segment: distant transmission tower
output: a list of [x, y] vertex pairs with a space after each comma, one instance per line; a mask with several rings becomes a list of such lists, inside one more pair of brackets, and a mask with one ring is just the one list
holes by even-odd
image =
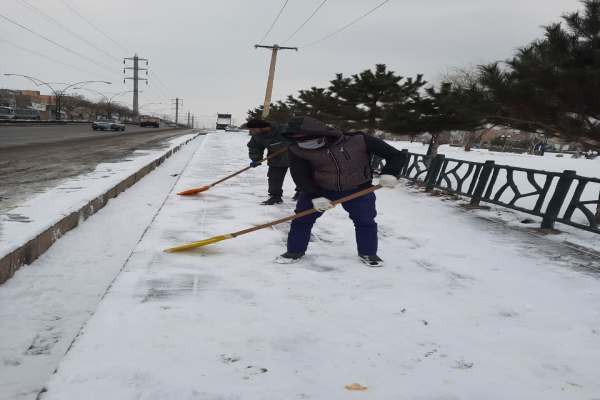
[[139, 81], [141, 80], [146, 82], [146, 86], [148, 83], [148, 78], [139, 78], [139, 71], [145, 71], [146, 75], [148, 75], [148, 68], [140, 68], [138, 63], [141, 61], [145, 61], [147, 67], [148, 65], [148, 60], [143, 58], [139, 58], [135, 53], [134, 57], [128, 58], [124, 58], [123, 63], [125, 65], [127, 65], [127, 61], [133, 61], [133, 67], [127, 67], [129, 66], [124, 67], [123, 72], [125, 74], [127, 70], [133, 70], [133, 77], [124, 77], [124, 84], [126, 80], [133, 80], [134, 87], [133, 90], [133, 109], [134, 117], [137, 121], [139, 114]]

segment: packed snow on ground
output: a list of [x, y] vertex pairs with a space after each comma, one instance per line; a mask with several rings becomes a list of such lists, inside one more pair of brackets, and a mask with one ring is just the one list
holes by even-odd
[[[493, 160], [496, 164], [559, 173], [565, 170], [575, 170], [578, 175], [591, 178], [600, 179], [600, 158], [590, 160], [583, 158], [575, 159], [568, 155], [557, 157], [555, 153], [547, 153], [544, 157], [520, 153], [491, 152], [485, 149], [474, 149], [468, 152], [461, 148], [441, 145], [438, 152], [451, 159], [472, 161], [482, 163], [488, 160]], [[555, 226], [566, 234], [556, 237], [560, 241], [569, 240], [581, 246], [592, 247], [600, 251], [600, 236], [561, 224]], [[515, 226], [523, 226], [522, 221], [538, 226], [542, 219], [500, 207], [493, 207], [495, 216], [504, 221]], [[515, 170], [513, 174], [514, 181], [522, 194], [531, 193], [537, 190], [529, 181], [526, 172]], [[600, 182], [589, 182], [581, 196], [581, 201], [598, 201], [600, 197]], [[397, 149], [407, 149], [411, 152], [419, 154], [425, 154], [427, 146], [414, 142], [390, 141]], [[516, 201], [515, 205], [528, 209], [533, 209], [539, 196], [531, 196], [522, 198]], [[559, 215], [562, 216], [566, 210], [577, 186], [577, 181], [572, 185]], [[576, 210], [571, 220], [589, 226], [589, 222], [580, 210]], [[501, 169], [495, 186], [496, 190], [506, 183], [507, 179], [506, 170]], [[499, 199], [507, 203], [511, 201], [515, 193], [509, 187]], [[545, 180], [542, 174], [535, 174], [533, 178], [540, 187], [544, 186]], [[468, 166], [464, 163], [457, 171], [458, 175], [463, 176], [467, 173]], [[541, 211], [546, 209], [551, 199], [551, 194], [545, 198]], [[463, 190], [468, 188], [472, 180], [472, 174], [464, 181]], [[457, 182], [453, 175], [448, 175], [453, 189], [457, 187]], [[548, 193], [553, 194], [558, 179], [555, 178]], [[596, 204], [589, 204], [588, 208], [592, 213], [596, 213]], [[450, 160], [448, 169], [454, 168], [458, 163]], [[442, 182], [442, 187], [447, 187], [447, 182]]]
[[[268, 207], [257, 205], [265, 197], [266, 171], [264, 165], [195, 197], [181, 198], [172, 193], [47, 386], [41, 400], [68, 399], [364, 399], [544, 399], [596, 399], [599, 395], [598, 364], [600, 360], [600, 296], [598, 275], [590, 270], [599, 266], [597, 258], [588, 257], [552, 241], [491, 222], [406, 186], [378, 191], [380, 254], [388, 263], [384, 268], [369, 269], [357, 261], [352, 223], [340, 207], [327, 212], [317, 223], [307, 257], [296, 265], [278, 265], [272, 260], [285, 249], [287, 226], [279, 226], [186, 253], [168, 254], [160, 250], [170, 246], [235, 231], [292, 213], [292, 182], [286, 182], [287, 196], [282, 206]], [[209, 134], [174, 191], [209, 183], [247, 164], [246, 135], [234, 133]]]
[[33, 238], [66, 216], [82, 207], [93, 199], [104, 193], [121, 181], [136, 172], [144, 166], [159, 158], [171, 149], [198, 134], [181, 135], [169, 141], [166, 149], [133, 152], [130, 158], [116, 163], [100, 163], [92, 172], [64, 180], [61, 184], [45, 192], [30, 199], [20, 206], [12, 209], [8, 213], [0, 214], [0, 256], [4, 256]]
[[18, 270], [13, 278], [0, 286], [0, 400], [33, 400], [54, 371], [81, 327], [94, 311], [110, 283], [117, 275], [197, 148], [203, 141], [202, 135], [185, 146], [135, 185], [107, 203], [105, 207], [76, 228], [66, 234], [35, 262]]

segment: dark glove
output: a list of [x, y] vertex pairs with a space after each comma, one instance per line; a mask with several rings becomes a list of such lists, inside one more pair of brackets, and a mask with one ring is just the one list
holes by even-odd
[[255, 168], [261, 165], [261, 162], [259, 161], [251, 161], [250, 163], [250, 167]]

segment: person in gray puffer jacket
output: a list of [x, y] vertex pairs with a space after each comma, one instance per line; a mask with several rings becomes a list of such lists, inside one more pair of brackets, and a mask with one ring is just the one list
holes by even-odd
[[[251, 119], [247, 124], [251, 137], [247, 145], [249, 150], [250, 166], [255, 167], [260, 166], [260, 162], [264, 157], [264, 153], [267, 149], [267, 157], [281, 150], [286, 149], [292, 142], [282, 136], [284, 126], [259, 119]], [[282, 204], [283, 185], [289, 166], [289, 160], [287, 152], [282, 152], [284, 153], [268, 160], [268, 190], [269, 198], [260, 204], [267, 205]]]
[[[287, 263], [299, 260], [307, 249], [312, 228], [318, 217], [325, 211], [333, 207], [331, 202], [372, 186], [371, 157], [376, 154], [387, 162], [381, 172], [379, 184], [384, 187], [393, 188], [397, 183], [402, 168], [406, 161], [403, 153], [381, 140], [363, 133], [345, 134], [311, 117], [299, 117], [290, 120], [284, 135], [295, 143], [288, 148], [291, 173], [300, 193], [296, 209], [296, 214], [314, 207], [319, 212], [296, 219], [292, 222], [287, 243], [287, 251], [276, 260], [281, 263]], [[375, 194], [371, 193], [342, 204], [343, 208], [347, 211], [355, 226], [358, 255], [365, 264], [372, 267], [382, 266], [383, 262], [377, 254], [378, 247]]]

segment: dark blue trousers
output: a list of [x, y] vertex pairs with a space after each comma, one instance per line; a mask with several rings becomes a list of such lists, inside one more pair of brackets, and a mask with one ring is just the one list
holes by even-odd
[[[371, 193], [347, 202], [342, 204], [343, 208], [347, 211], [355, 227], [358, 254], [363, 255], [376, 255], [378, 246], [377, 227], [375, 219], [377, 213], [375, 204], [376, 198], [375, 193]], [[307, 249], [310, 238], [310, 233], [315, 222], [323, 213], [315, 213], [292, 221], [287, 243], [287, 251], [295, 253], [305, 253]], [[296, 206], [296, 213], [312, 208], [312, 198], [302, 193], [301, 193]], [[332, 191], [324, 191], [321, 196], [333, 201], [356, 192], [350, 191], [336, 192]]]

